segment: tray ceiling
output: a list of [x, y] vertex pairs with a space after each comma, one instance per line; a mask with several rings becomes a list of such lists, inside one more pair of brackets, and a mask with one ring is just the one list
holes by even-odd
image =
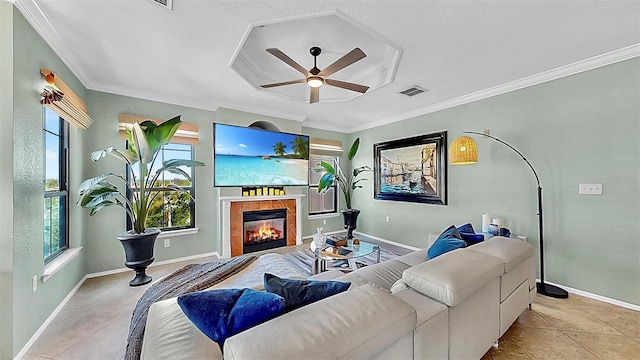
[[[212, 110], [222, 106], [300, 120], [307, 126], [351, 132], [464, 103], [640, 55], [640, 2], [634, 1], [234, 1], [199, 1], [173, 0], [172, 11], [148, 1], [71, 0], [63, 1], [15, 0], [16, 6], [45, 40], [89, 89]], [[279, 48], [305, 67], [311, 67], [312, 59], [308, 52], [310, 46], [320, 46], [324, 51], [317, 61], [324, 66], [359, 45], [369, 57], [335, 74], [335, 79], [375, 84], [368, 93], [344, 101], [322, 101], [341, 98], [341, 94], [321, 91], [320, 103], [308, 105], [303, 84], [293, 86], [290, 93], [278, 94], [257, 90], [258, 80], [282, 81], [299, 74], [264, 51], [266, 46]], [[291, 26], [273, 21], [335, 11], [354, 22], [344, 24], [341, 31], [305, 31], [304, 25]], [[362, 71], [373, 66], [368, 60], [380, 60], [388, 56], [376, 40], [401, 51], [396, 70], [367, 78]], [[235, 55], [245, 56], [238, 46], [255, 41], [245, 60], [255, 66], [254, 75], [240, 75], [232, 68]], [[425, 93], [409, 97], [397, 93], [415, 85], [428, 89]], [[250, 25], [265, 23], [265, 34], [252, 39]], [[294, 86], [303, 87], [298, 96]]]

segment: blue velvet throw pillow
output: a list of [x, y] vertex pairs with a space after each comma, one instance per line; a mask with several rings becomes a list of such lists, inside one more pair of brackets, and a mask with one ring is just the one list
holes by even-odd
[[500, 228], [499, 231], [499, 236], [508, 237], [512, 236], [511, 235], [511, 233], [509, 229], [505, 228]]
[[484, 241], [484, 235], [482, 234], [471, 233], [465, 232], [460, 232], [461, 238], [466, 242], [467, 246], [470, 246], [478, 243]]
[[457, 229], [454, 225], [452, 225], [444, 231], [436, 240], [427, 251], [427, 258], [432, 259], [447, 252], [460, 248], [463, 248], [467, 246], [464, 240], [462, 240], [461, 236]]
[[285, 300], [285, 310], [288, 312], [320, 300], [347, 290], [351, 284], [350, 282], [327, 281], [309, 280], [285, 279], [269, 273], [264, 273], [264, 287], [266, 291], [282, 296]]
[[462, 234], [463, 233], [469, 233], [474, 234], [475, 232], [475, 231], [471, 223], [467, 223], [463, 225], [462, 225], [457, 228], [458, 232]]
[[221, 289], [189, 293], [178, 297], [177, 301], [182, 310], [198, 329], [215, 342], [222, 346], [225, 340], [229, 337], [284, 313], [285, 307], [285, 301], [282, 297], [275, 294], [251, 289]]

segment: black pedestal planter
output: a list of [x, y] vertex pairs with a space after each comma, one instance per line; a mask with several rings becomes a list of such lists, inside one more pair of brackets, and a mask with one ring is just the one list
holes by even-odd
[[352, 240], [353, 236], [353, 230], [357, 228], [357, 220], [360, 210], [356, 209], [344, 209], [340, 211], [343, 213], [344, 227], [348, 231], [347, 238]]
[[126, 258], [125, 265], [136, 272], [136, 277], [129, 282], [129, 286], [138, 286], [150, 283], [153, 277], [146, 275], [146, 269], [154, 260], [154, 246], [156, 238], [160, 233], [159, 229], [152, 228], [145, 230], [143, 234], [125, 233], [121, 234], [116, 237], [122, 244], [124, 248]]

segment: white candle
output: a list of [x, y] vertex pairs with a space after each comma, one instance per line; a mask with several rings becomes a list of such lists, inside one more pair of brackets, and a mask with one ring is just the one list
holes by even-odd
[[491, 224], [490, 219], [491, 219], [489, 214], [487, 213], [486, 213], [482, 215], [482, 232], [488, 232], [489, 225]]

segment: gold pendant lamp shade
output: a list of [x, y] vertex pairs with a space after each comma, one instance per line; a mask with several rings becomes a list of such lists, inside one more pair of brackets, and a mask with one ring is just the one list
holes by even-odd
[[471, 138], [467, 136], [462, 136], [457, 138], [450, 144], [449, 149], [449, 160], [450, 164], [455, 165], [462, 165], [473, 164], [477, 163], [477, 149], [475, 141]]

